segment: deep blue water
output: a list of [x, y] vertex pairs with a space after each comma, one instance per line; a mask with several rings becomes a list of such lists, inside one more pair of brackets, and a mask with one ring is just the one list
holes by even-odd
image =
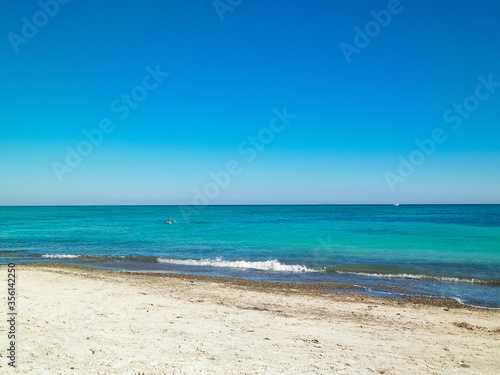
[[[394, 296], [419, 295], [448, 297], [477, 306], [500, 308], [500, 205], [405, 205], [397, 207], [391, 206], [202, 206], [198, 208], [185, 206], [85, 206], [63, 207], [0, 207], [0, 264], [53, 261], [96, 267], [135, 271], [176, 272], [286, 282], [339, 282], [360, 285], [367, 294]], [[168, 217], [172, 219], [173, 225], [165, 224]]]

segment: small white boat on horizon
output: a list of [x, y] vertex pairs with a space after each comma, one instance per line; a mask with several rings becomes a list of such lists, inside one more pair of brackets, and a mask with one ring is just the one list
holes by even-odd
[[394, 206], [397, 206], [395, 207], [399, 206], [399, 203], [395, 203]]

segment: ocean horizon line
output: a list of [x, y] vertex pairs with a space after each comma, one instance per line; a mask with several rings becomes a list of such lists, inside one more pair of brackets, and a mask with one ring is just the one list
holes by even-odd
[[209, 204], [205, 205], [183, 204], [69, 204], [25, 205], [0, 205], [0, 208], [7, 207], [11, 208], [12, 207], [237, 207], [266, 206], [281, 206], [285, 207], [298, 206], [302, 207], [305, 206], [491, 206], [500, 205], [500, 203], [402, 203], [395, 202], [391, 203], [269, 203], [241, 204]]

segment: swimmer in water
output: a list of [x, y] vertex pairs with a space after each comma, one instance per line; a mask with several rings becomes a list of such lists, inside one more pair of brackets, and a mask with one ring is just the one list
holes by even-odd
[[167, 221], [167, 224], [172, 224], [170, 220], [170, 216]]

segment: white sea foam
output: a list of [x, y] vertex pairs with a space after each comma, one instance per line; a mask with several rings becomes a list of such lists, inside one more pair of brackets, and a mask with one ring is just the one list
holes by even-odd
[[62, 259], [76, 258], [80, 257], [80, 255], [64, 254], [45, 254], [41, 256], [44, 258]]
[[303, 265], [299, 265], [281, 264], [278, 260], [256, 261], [243, 261], [245, 260], [233, 261], [223, 260], [222, 258], [197, 260], [193, 259], [180, 259], [158, 258], [158, 263], [165, 263], [181, 265], [200, 266], [222, 267], [231, 268], [256, 269], [261, 270], [283, 271], [286, 272], [314, 272], [316, 271]]
[[428, 280], [432, 280], [445, 282], [456, 283], [468, 283], [472, 284], [481, 282], [478, 280], [471, 278], [445, 277], [447, 276], [433, 276], [418, 274], [381, 274], [377, 273], [355, 272], [341, 271], [337, 271], [338, 274], [345, 274], [361, 276], [381, 278], [396, 278], [409, 279]]
[[466, 302], [459, 298], [451, 298], [453, 299], [460, 303], [460, 304], [472, 307], [481, 309], [496, 310], [500, 310], [500, 308], [483, 306], [466, 303]]

